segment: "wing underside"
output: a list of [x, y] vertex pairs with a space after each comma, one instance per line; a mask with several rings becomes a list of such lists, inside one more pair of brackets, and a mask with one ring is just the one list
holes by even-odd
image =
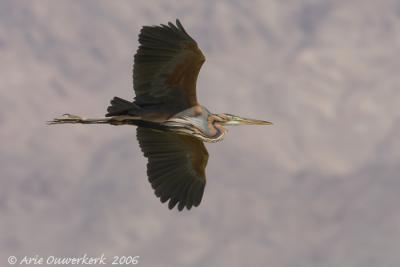
[[139, 106], [154, 105], [171, 104], [172, 112], [179, 112], [192, 106], [197, 105], [196, 90], [196, 83], [199, 72], [202, 65], [205, 60], [204, 56], [194, 40], [189, 36], [178, 19], [175, 25], [171, 23], [167, 25], [153, 26], [144, 26], [139, 35], [139, 41], [140, 45], [134, 58], [133, 78], [134, 82], [134, 88], [136, 96], [135, 101]]
[[148, 178], [154, 190], [156, 195], [163, 203], [169, 200], [168, 207], [171, 209], [176, 206], [180, 212], [185, 206], [188, 210], [193, 206], [198, 206], [202, 199], [206, 182], [205, 171], [208, 159], [208, 153], [203, 143], [195, 138], [170, 132], [160, 131], [142, 127], [137, 127], [137, 138], [145, 157], [148, 158], [147, 170]]

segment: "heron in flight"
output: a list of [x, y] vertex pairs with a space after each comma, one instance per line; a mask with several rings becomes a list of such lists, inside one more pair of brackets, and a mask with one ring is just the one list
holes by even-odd
[[202, 199], [206, 182], [206, 175], [205, 170], [209, 155], [203, 142], [216, 142], [222, 140], [227, 131], [225, 126], [236, 125], [269, 125], [273, 123], [267, 121], [244, 118], [230, 114], [214, 114], [198, 103], [196, 95], [196, 82], [201, 67], [205, 61], [205, 57], [198, 47], [196, 42], [185, 30], [178, 19], [175, 26], [171, 21], [168, 25], [152, 26], [144, 26], [141, 30], [139, 36], [139, 47], [134, 57], [133, 76], [133, 85], [136, 96], [132, 102], [115, 96], [112, 100], [104, 118], [95, 119], [85, 118], [74, 115], [66, 114], [49, 122], [49, 124], [79, 123], [88, 124], [137, 125], [137, 139], [145, 157], [148, 158], [147, 175], [155, 194], [163, 203], [168, 201], [168, 208], [173, 209], [176, 205], [180, 212], [185, 206], [188, 210], [193, 206], [198, 206]]

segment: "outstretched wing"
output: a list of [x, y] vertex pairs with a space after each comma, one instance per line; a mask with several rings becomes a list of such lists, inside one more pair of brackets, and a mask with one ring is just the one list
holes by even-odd
[[136, 94], [135, 101], [139, 106], [150, 105], [157, 105], [170, 103], [176, 113], [197, 104], [196, 91], [196, 83], [199, 72], [205, 58], [195, 41], [188, 34], [177, 19], [175, 25], [169, 22], [168, 25], [154, 26], [144, 26], [139, 35], [139, 41], [140, 45], [134, 58], [133, 79], [134, 89]]
[[147, 170], [148, 178], [154, 190], [156, 195], [163, 203], [169, 200], [168, 206], [171, 210], [177, 203], [177, 207], [180, 212], [185, 206], [188, 210], [193, 206], [198, 206], [201, 202], [206, 182], [205, 171], [208, 159], [208, 153], [203, 143], [197, 139], [189, 136], [181, 135], [170, 132], [159, 131], [142, 127], [137, 127], [137, 137], [140, 146], [144, 154], [148, 159]]

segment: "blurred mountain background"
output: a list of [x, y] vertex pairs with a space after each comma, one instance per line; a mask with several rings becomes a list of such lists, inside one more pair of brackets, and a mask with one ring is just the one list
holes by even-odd
[[[8, 256], [81, 256], [86, 252], [89, 256], [140, 255], [139, 266], [314, 266], [397, 267], [400, 263], [400, 77], [400, 0], [343, 1], [339, 0], [239, 1], [39, 1], [1, 0], [0, 5], [0, 219], [0, 261], [5, 267]], [[134, 127], [69, 125], [47, 126], [45, 122], [66, 112], [91, 117], [103, 116], [109, 101], [113, 96], [133, 99], [131, 72], [134, 53], [138, 46], [137, 35], [142, 25], [165, 23], [180, 18], [188, 33], [197, 41], [207, 58], [198, 80], [198, 99], [214, 113], [225, 112], [273, 121], [272, 127], [232, 127], [223, 142], [207, 145], [210, 155], [207, 186], [201, 206], [185, 212], [171, 211], [155, 197], [146, 176], [146, 162], [137, 144]]]

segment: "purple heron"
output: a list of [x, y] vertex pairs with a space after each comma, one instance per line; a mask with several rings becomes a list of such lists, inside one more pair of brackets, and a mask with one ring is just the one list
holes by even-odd
[[228, 114], [214, 114], [198, 103], [196, 95], [196, 82], [201, 67], [206, 59], [194, 40], [190, 37], [178, 19], [175, 25], [170, 22], [166, 25], [154, 26], [144, 26], [141, 30], [139, 36], [139, 47], [134, 57], [133, 76], [133, 85], [136, 96], [132, 102], [117, 97], [113, 98], [104, 118], [92, 119], [66, 114], [49, 122], [49, 124], [77, 123], [88, 124], [137, 125], [137, 138], [144, 156], [148, 158], [147, 171], [148, 178], [155, 193], [163, 203], [169, 201], [167, 206], [171, 209], [176, 206], [180, 212], [185, 206], [188, 210], [193, 206], [198, 206], [202, 199], [206, 182], [205, 170], [209, 156], [203, 142], [216, 142], [222, 140], [226, 132], [225, 126], [234, 125], [268, 125], [272, 123], [266, 121], [250, 119]]

